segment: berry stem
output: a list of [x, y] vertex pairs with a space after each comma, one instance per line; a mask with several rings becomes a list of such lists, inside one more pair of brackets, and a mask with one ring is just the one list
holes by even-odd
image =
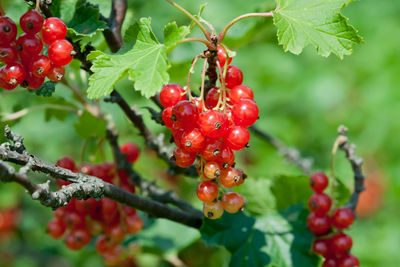
[[179, 10], [196, 23], [203, 33], [208, 41], [211, 41], [211, 35], [209, 31], [204, 27], [198, 19], [185, 9], [171, 0], [166, 0], [167, 2]]
[[0, 1], [0, 16], [4, 16], [5, 14], [5, 12], [2, 6], [2, 1]]
[[194, 69], [196, 64], [198, 60], [201, 56], [202, 55], [198, 55], [193, 59], [191, 67], [188, 74], [187, 85], [186, 92], [188, 95], [189, 101], [192, 101], [193, 98], [191, 94], [190, 83], [191, 78], [191, 74], [194, 73]]
[[200, 38], [187, 38], [183, 39], [183, 40], [179, 42], [179, 44], [191, 42], [200, 42], [206, 45], [208, 49], [212, 49], [213, 48], [212, 44], [208, 41]]
[[32, 112], [33, 111], [43, 109], [63, 110], [65, 111], [78, 113], [76, 112], [78, 112], [77, 108], [75, 108], [68, 106], [53, 104], [43, 104], [41, 105], [34, 106], [27, 108], [25, 108], [16, 112], [9, 114], [1, 114], [2, 118], [6, 121], [12, 121], [20, 118]]
[[36, 5], [35, 9], [36, 11], [40, 11], [40, 0], [36, 0]]
[[237, 22], [245, 18], [254, 17], [273, 17], [273, 12], [267, 12], [265, 13], [248, 13], [235, 18], [226, 25], [223, 29], [219, 35], [218, 41], [221, 42], [222, 42], [226, 34], [230, 27], [234, 25]]

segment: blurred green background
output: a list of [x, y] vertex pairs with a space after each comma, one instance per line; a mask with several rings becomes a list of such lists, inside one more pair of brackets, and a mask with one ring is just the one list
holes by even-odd
[[[271, 19], [256, 18], [244, 20], [231, 29], [225, 42], [229, 47], [237, 52], [232, 64], [239, 66], [245, 75], [244, 82], [254, 90], [256, 100], [260, 108], [260, 119], [257, 123], [258, 127], [281, 139], [285, 143], [299, 149], [304, 156], [315, 158], [313, 169], [329, 171], [332, 145], [336, 137], [337, 126], [343, 124], [348, 127], [350, 140], [357, 144], [358, 152], [365, 160], [365, 170], [368, 178], [367, 191], [361, 202], [360, 217], [350, 231], [354, 239], [353, 253], [360, 258], [361, 266], [377, 266], [394, 267], [400, 265], [400, 229], [400, 166], [397, 161], [400, 156], [400, 121], [396, 119], [396, 114], [400, 114], [400, 2], [391, 0], [362, 0], [352, 4], [344, 10], [352, 25], [361, 32], [365, 43], [354, 48], [354, 54], [340, 60], [334, 56], [327, 58], [318, 57], [314, 48], [308, 47], [299, 57], [285, 52], [277, 43]], [[44, 226], [51, 217], [51, 211], [30, 200], [19, 186], [0, 184], [0, 207], [18, 205], [22, 208], [15, 237], [0, 244], [0, 266], [103, 266], [102, 260], [94, 251], [93, 245], [79, 252], [72, 252], [64, 248], [63, 242], [51, 239], [45, 232]], [[4, 116], [28, 107], [29, 113], [13, 124], [12, 129], [24, 136], [26, 145], [30, 152], [47, 161], [53, 162], [66, 155], [82, 160], [81, 150], [84, 142], [75, 133], [73, 125], [78, 119], [74, 114], [69, 114], [63, 122], [53, 118], [46, 122], [43, 108], [31, 108], [46, 103], [47, 99], [18, 88], [12, 92], [0, 91], [0, 112]], [[165, 174], [165, 165], [144, 148], [143, 141], [118, 108], [102, 102], [102, 110], [111, 114], [120, 133], [121, 141], [134, 141], [144, 149], [136, 168], [145, 177], [177, 191], [183, 198], [194, 201], [195, 180], [188, 178], [172, 178]], [[302, 174], [297, 168], [286, 163], [268, 143], [253, 137], [250, 142], [251, 149], [240, 152], [239, 163], [250, 177], [270, 178], [280, 174]], [[176, 20], [179, 25], [188, 24], [189, 20], [163, 0], [128, 0], [129, 8], [124, 28], [140, 17], [152, 17], [152, 28], [161, 40], [163, 26], [170, 21]], [[168, 266], [189, 258], [198, 252], [208, 256], [207, 265], [222, 266], [229, 255], [223, 249], [207, 248], [200, 242], [196, 242], [185, 248], [180, 248], [180, 259], [173, 253], [156, 253], [144, 250], [136, 256], [141, 266]], [[219, 30], [231, 19], [243, 13], [273, 9], [273, 1], [261, 0], [245, 1], [233, 0], [210, 1], [202, 15]], [[190, 60], [204, 49], [200, 44], [185, 44], [176, 48], [170, 56], [174, 64], [170, 70], [171, 81], [184, 84]], [[131, 81], [122, 80], [117, 87], [130, 103], [141, 107], [154, 105], [133, 91]], [[352, 174], [348, 163], [340, 153], [336, 158], [336, 173], [348, 186], [352, 185]], [[8, 15], [15, 20], [27, 9], [22, 0], [14, 1], [9, 0], [2, 4]], [[84, 90], [86, 86], [86, 76], [78, 71], [79, 62], [75, 62], [67, 69], [67, 78]], [[90, 140], [83, 161], [90, 162], [102, 160], [96, 148], [98, 140]], [[75, 101], [66, 87], [59, 83], [54, 97]], [[195, 14], [202, 1], [176, 1]], [[100, 5], [101, 13], [109, 15], [109, 0], [88, 1]], [[147, 111], [143, 109], [149, 127], [157, 133], [165, 130], [150, 121]], [[99, 34], [95, 39], [96, 48], [103, 49], [107, 46]], [[113, 160], [106, 145], [106, 160]], [[203, 262], [192, 262], [188, 266], [202, 266]], [[201, 36], [197, 29], [191, 36]], [[199, 75], [195, 75], [194, 82], [199, 83]]]

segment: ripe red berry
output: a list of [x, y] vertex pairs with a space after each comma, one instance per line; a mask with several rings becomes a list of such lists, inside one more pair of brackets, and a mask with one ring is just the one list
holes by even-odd
[[[84, 216], [75, 212], [68, 212], [64, 217], [64, 222], [67, 228], [71, 229], [84, 228], [86, 224], [86, 222]], [[75, 205], [73, 203], [73, 205], [75, 209]]]
[[196, 158], [196, 154], [195, 153], [191, 153], [185, 152], [182, 148], [178, 147], [174, 150], [174, 158], [177, 165], [178, 166], [182, 168], [185, 168], [191, 166], [194, 162]]
[[51, 62], [49, 58], [43, 55], [41, 55], [39, 56], [31, 62], [29, 69], [33, 76], [40, 78], [45, 78], [50, 71], [52, 67], [52, 66]]
[[75, 203], [75, 208], [77, 212], [83, 215], [92, 214], [90, 213], [97, 212], [97, 207], [99, 207], [100, 203], [100, 202], [93, 198], [90, 198], [86, 200], [76, 200]]
[[214, 139], [207, 139], [204, 146], [203, 150], [201, 152], [201, 156], [207, 161], [217, 161], [221, 154], [223, 147], [224, 149], [224, 145], [220, 140]]
[[359, 262], [358, 258], [351, 254], [347, 254], [339, 260], [339, 264], [336, 266], [341, 267], [358, 267], [360, 266], [360, 262]]
[[77, 230], [73, 230], [66, 236], [65, 243], [69, 249], [74, 250], [79, 250], [90, 243], [92, 237], [91, 236], [90, 232], [86, 229], [75, 229]]
[[197, 188], [197, 195], [200, 201], [201, 200], [203, 202], [211, 202], [215, 200], [218, 196], [219, 192], [218, 187], [214, 182], [210, 181], [203, 181]]
[[52, 65], [51, 69], [50, 69], [48, 74], [47, 75], [50, 81], [57, 82], [61, 81], [65, 74], [65, 68], [62, 66], [60, 66]]
[[165, 125], [168, 129], [172, 129], [172, 124], [173, 126], [174, 121], [171, 120], [172, 112], [172, 107], [167, 107], [169, 108], [165, 108], [162, 112], [162, 119]]
[[226, 87], [231, 89], [238, 85], [242, 84], [243, 80], [243, 74], [241, 70], [237, 67], [233, 65], [230, 65], [227, 70], [225, 79]]
[[327, 188], [328, 184], [328, 178], [324, 173], [320, 172], [317, 172], [312, 175], [311, 174], [310, 183], [311, 189], [318, 193], [320, 193], [324, 191]]
[[171, 107], [177, 104], [179, 101], [186, 100], [186, 97], [184, 89], [179, 85], [178, 84], [174, 84], [170, 84], [164, 85], [160, 93], [160, 99], [161, 103], [164, 107], [165, 108]]
[[124, 252], [123, 247], [118, 245], [110, 249], [103, 254], [103, 259], [106, 266], [121, 266], [120, 264], [124, 257], [123, 252]]
[[250, 134], [248, 130], [246, 128], [239, 126], [234, 126], [229, 129], [227, 133], [224, 137], [224, 141], [227, 146], [233, 150], [240, 150], [244, 148], [248, 143], [250, 138]]
[[243, 196], [235, 192], [227, 192], [229, 193], [225, 193], [222, 198], [222, 203], [224, 210], [230, 213], [235, 213], [239, 211], [243, 208], [244, 204], [244, 200]]
[[209, 219], [216, 219], [220, 218], [223, 214], [224, 210], [221, 201], [216, 201], [212, 202], [208, 202], [203, 204], [203, 214]]
[[113, 242], [117, 244], [123, 241], [125, 237], [125, 232], [124, 230], [120, 224], [116, 224], [105, 228], [104, 231], [105, 233], [112, 241]]
[[313, 246], [312, 248], [315, 253], [324, 257], [328, 257], [330, 253], [330, 240], [326, 238], [322, 238], [324, 239], [317, 239], [313, 242]]
[[186, 129], [194, 128], [198, 119], [198, 112], [197, 108], [194, 103], [191, 102], [186, 100], [185, 100], [178, 102], [174, 107], [173, 105], [172, 113], [172, 117], [178, 122], [179, 122], [182, 127]]
[[44, 20], [42, 31], [43, 40], [46, 44], [51, 45], [54, 41], [58, 40], [62, 40], [66, 38], [67, 28], [64, 22], [60, 19], [56, 17], [51, 17]]
[[64, 223], [61, 219], [57, 218], [54, 218], [49, 222], [47, 227], [47, 231], [54, 239], [58, 239], [62, 237], [64, 234], [66, 230], [66, 227]]
[[254, 101], [246, 99], [244, 99], [235, 104], [232, 109], [232, 115], [234, 123], [239, 126], [248, 127], [254, 124], [258, 118], [259, 114], [259, 110], [258, 107]]
[[328, 257], [330, 258], [326, 258], [321, 267], [338, 267], [338, 259], [337, 259], [334, 257]]
[[20, 25], [22, 29], [25, 33], [34, 34], [38, 33], [41, 30], [44, 20], [43, 16], [41, 15], [39, 11], [32, 9], [24, 13], [20, 18]]
[[21, 34], [16, 42], [18, 52], [21, 57], [22, 58], [26, 60], [24, 61], [30, 61], [30, 59], [35, 58], [42, 51], [43, 47], [42, 41], [38, 35], [32, 34], [22, 33], [24, 34]]
[[319, 215], [323, 215], [328, 213], [331, 207], [332, 202], [330, 197], [328, 195], [321, 193], [316, 193], [312, 195], [309, 200], [308, 205], [311, 211], [314, 212]]
[[136, 215], [132, 215], [130, 216], [126, 216], [125, 219], [125, 223], [127, 230], [128, 233], [131, 234], [135, 234], [141, 230], [143, 229], [143, 222], [142, 218]]
[[197, 123], [200, 129], [205, 136], [212, 138], [219, 138], [225, 135], [227, 131], [228, 121], [227, 115], [223, 113], [218, 111], [213, 110], [209, 110], [200, 114]]
[[332, 220], [332, 225], [338, 229], [344, 229], [348, 227], [353, 223], [354, 219], [354, 214], [352, 210], [346, 207], [340, 207], [333, 212], [331, 220]]
[[252, 100], [254, 99], [254, 95], [252, 90], [251, 88], [247, 86], [242, 84], [234, 87], [230, 90], [228, 95], [229, 101], [230, 104], [232, 105], [237, 103], [241, 101], [239, 100], [247, 99]]
[[203, 148], [205, 144], [205, 140], [206, 140], [204, 136], [198, 128], [195, 128], [190, 130], [184, 131], [181, 137], [180, 141], [183, 149], [187, 152], [194, 153], [199, 152]]
[[14, 45], [4, 45], [0, 47], [0, 61], [7, 64], [15, 62], [18, 58], [17, 55], [17, 51]]
[[110, 238], [105, 236], [106, 235], [100, 235], [96, 240], [95, 244], [96, 250], [99, 254], [103, 254], [105, 253], [116, 246], [117, 244], [114, 243]]
[[62, 66], [69, 64], [73, 58], [75, 54], [75, 52], [71, 43], [70, 43], [66, 40], [57, 40], [51, 44], [48, 50], [48, 55], [50, 59], [55, 65]]
[[228, 66], [231, 63], [232, 59], [233, 58], [229, 57], [227, 57], [227, 54], [224, 49], [221, 45], [218, 45], [217, 49], [217, 53], [218, 59], [220, 63], [220, 66], [223, 67], [224, 67], [225, 64], [227, 59], [228, 58]]
[[221, 173], [220, 180], [221, 184], [226, 187], [229, 188], [240, 185], [244, 182], [244, 175], [242, 170], [237, 168], [230, 168], [226, 169], [223, 169]]
[[5, 16], [1, 16], [0, 19], [0, 43], [4, 45], [8, 45], [13, 41], [14, 41], [17, 35], [17, 28], [15, 23], [9, 18]]
[[332, 253], [338, 257], [342, 256], [348, 252], [349, 252], [352, 247], [353, 243], [352, 239], [350, 236], [343, 233], [338, 233], [331, 237], [331, 243], [330, 241], [331, 249]]
[[8, 87], [3, 89], [12, 89], [23, 82], [24, 81], [26, 77], [26, 73], [24, 68], [21, 63], [15, 62], [14, 63], [3, 66], [0, 71], [0, 78], [4, 83], [4, 84]]
[[139, 157], [140, 153], [140, 150], [137, 145], [131, 142], [127, 142], [120, 147], [121, 152], [125, 154], [128, 161], [128, 162], [132, 163], [136, 162]]
[[221, 173], [221, 169], [218, 163], [214, 162], [207, 162], [204, 166], [203, 175], [204, 173], [205, 178], [210, 179], [215, 179], [220, 177]]
[[21, 86], [32, 90], [39, 89], [42, 85], [44, 82], [45, 78], [42, 78], [34, 76], [31, 72], [29, 72], [26, 77], [23, 83], [21, 83]]
[[56, 164], [57, 166], [73, 171], [75, 171], [76, 168], [75, 163], [73, 159], [69, 157], [64, 157], [60, 159], [59, 159]]
[[230, 167], [234, 164], [235, 158], [233, 151], [228, 147], [227, 146], [222, 149], [220, 154], [217, 159], [217, 162], [221, 164], [221, 165], [224, 169], [228, 169]]
[[309, 214], [309, 216], [307, 218], [307, 225], [309, 229], [313, 234], [317, 235], [321, 235], [327, 233], [330, 229], [330, 221], [328, 216], [326, 215], [318, 215], [313, 212]]
[[208, 108], [212, 109], [217, 106], [220, 95], [219, 90], [218, 92], [219, 88], [217, 87], [212, 87], [207, 93], [205, 100], [205, 102]]

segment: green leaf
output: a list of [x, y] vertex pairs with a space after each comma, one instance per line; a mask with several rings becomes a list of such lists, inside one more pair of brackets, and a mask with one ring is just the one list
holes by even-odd
[[182, 40], [190, 33], [190, 29], [188, 26], [184, 26], [178, 27], [176, 23], [177, 22], [172, 22], [168, 24], [167, 24], [164, 29], [164, 42], [168, 52], [169, 51], [171, 50]]
[[57, 83], [55, 82], [50, 81], [46, 81], [40, 88], [32, 91], [33, 90], [29, 90], [31, 93], [31, 91], [35, 93], [37, 96], [48, 97], [52, 96], [52, 95], [55, 91], [55, 87]]
[[311, 195], [312, 191], [309, 185], [309, 177], [305, 176], [277, 176], [274, 180], [271, 190], [275, 197], [276, 201], [276, 208], [279, 210], [285, 209], [294, 204], [302, 203], [306, 203]]
[[98, 31], [102, 31], [108, 27], [106, 22], [100, 20], [100, 14], [98, 9], [94, 7], [84, 3], [83, 3], [76, 8], [76, 9], [73, 17], [69, 23], [67, 23], [68, 29], [68, 33], [74, 42], [75, 41], [81, 40], [84, 38], [90, 38], [94, 36]]
[[135, 82], [134, 87], [144, 96], [148, 98], [152, 96], [160, 89], [162, 85], [168, 82], [169, 76], [167, 72], [169, 65], [168, 65], [165, 46], [159, 43], [151, 29], [150, 22], [151, 18], [142, 18], [139, 23], [139, 30], [136, 42], [132, 49], [121, 55], [107, 55], [97, 51], [88, 55], [91, 59], [95, 58], [91, 70], [95, 73], [89, 77], [88, 98], [98, 98], [111, 93], [115, 84], [120, 80], [127, 76]]
[[[349, 199], [351, 195], [351, 191], [350, 190], [343, 182], [340, 178], [336, 178], [335, 181], [334, 191], [333, 196], [332, 198], [336, 200], [335, 205], [339, 207], [340, 206], [344, 205]], [[332, 192], [331, 190], [333, 182], [331, 181], [330, 185], [326, 191], [327, 194], [330, 194]]]
[[333, 53], [342, 59], [346, 55], [350, 55], [353, 50], [353, 45], [362, 43], [362, 39], [354, 28], [348, 23], [348, 19], [341, 14], [341, 10], [353, 1], [346, 0], [277, 0], [277, 8], [274, 12], [274, 23], [278, 29], [278, 38], [279, 44], [283, 45], [285, 51], [289, 51], [295, 54], [300, 54], [305, 46], [311, 45], [315, 47], [320, 55], [326, 57]]
[[181, 224], [176, 223], [168, 220], [162, 219], [157, 219], [151, 226], [141, 231], [135, 236], [139, 245], [143, 249], [151, 250], [154, 252], [164, 253], [165, 254], [176, 253], [196, 240], [200, 237], [199, 232], [195, 229], [186, 227]]
[[274, 210], [276, 205], [274, 196], [271, 191], [272, 181], [269, 179], [255, 179], [248, 176], [245, 183], [239, 187], [235, 188], [235, 191], [243, 195], [246, 200], [245, 210], [251, 214], [256, 215], [264, 215]]
[[92, 115], [92, 114], [85, 110], [79, 118], [78, 122], [74, 124], [74, 128], [77, 133], [81, 138], [86, 139], [92, 137], [96, 137], [103, 138], [105, 137], [106, 129], [106, 124], [105, 120], [100, 119]]
[[310, 247], [314, 236], [306, 229], [305, 220], [307, 211], [303, 210], [301, 205], [291, 207], [287, 212], [281, 214], [276, 212], [266, 216], [254, 218], [250, 217], [243, 213], [238, 213], [234, 215], [225, 213], [221, 219], [217, 220], [205, 220], [201, 229], [202, 239], [208, 244], [217, 244], [226, 247], [232, 254], [229, 266], [244, 266], [248, 267], [269, 266], [290, 267], [317, 266], [319, 259], [310, 253]]

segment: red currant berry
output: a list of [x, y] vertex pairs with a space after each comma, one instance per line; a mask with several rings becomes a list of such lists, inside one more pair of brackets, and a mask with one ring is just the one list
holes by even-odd
[[330, 229], [331, 226], [330, 223], [329, 217], [326, 215], [318, 215], [313, 212], [311, 213], [310, 213], [307, 219], [307, 225], [309, 229], [313, 234], [317, 235], [321, 235], [327, 233]]
[[20, 18], [20, 25], [22, 29], [25, 33], [34, 34], [38, 33], [41, 30], [44, 20], [43, 16], [41, 15], [39, 11], [32, 9], [24, 13]]
[[207, 161], [217, 161], [221, 154], [222, 150], [224, 147], [223, 143], [220, 141], [216, 139], [207, 139], [204, 146], [203, 150], [201, 152], [201, 156]]
[[63, 66], [59, 66], [53, 65], [52, 66], [47, 76], [48, 77], [50, 81], [57, 82], [61, 81], [65, 74], [65, 68]]
[[168, 129], [172, 129], [172, 124], [173, 126], [174, 121], [171, 120], [172, 112], [172, 107], [167, 107], [169, 108], [165, 108], [162, 113], [162, 119], [165, 125]]
[[116, 246], [107, 251], [103, 254], [103, 259], [106, 266], [111, 266], [109, 267], [116, 266], [122, 266], [121, 263], [124, 257], [124, 251], [122, 246]]
[[45, 78], [50, 71], [52, 67], [52, 66], [51, 62], [49, 58], [43, 55], [41, 55], [31, 62], [29, 70], [30, 70], [35, 77], [41, 78]]
[[313, 248], [314, 253], [315, 253], [322, 256], [326, 258], [330, 253], [330, 243], [329, 239], [323, 238], [325, 239], [316, 239], [313, 243], [312, 250]]
[[164, 107], [165, 108], [171, 107], [177, 104], [179, 101], [186, 100], [186, 97], [184, 89], [179, 85], [177, 84], [166, 84], [168, 85], [164, 85], [160, 93], [160, 99], [161, 103]]
[[224, 210], [221, 201], [216, 201], [214, 202], [208, 202], [203, 204], [203, 212], [205, 216], [209, 219], [216, 219], [220, 218], [223, 214]]
[[136, 162], [139, 157], [140, 153], [140, 150], [137, 145], [131, 142], [127, 142], [120, 147], [121, 152], [125, 154], [128, 162], [132, 163]]
[[328, 257], [330, 258], [326, 258], [321, 267], [338, 267], [338, 259], [337, 259], [333, 257]]
[[[67, 228], [71, 229], [84, 228], [86, 224], [84, 216], [81, 215], [75, 212], [68, 212], [64, 217], [64, 222]], [[73, 203], [74, 207], [75, 209], [75, 205]]]
[[17, 61], [18, 57], [17, 56], [17, 51], [15, 47], [16, 46], [9, 45], [5, 45], [1, 47], [0, 48], [0, 61], [7, 64]]
[[230, 167], [234, 164], [235, 158], [233, 151], [228, 147], [224, 147], [221, 151], [221, 152], [217, 160], [217, 162], [221, 164], [221, 165], [224, 169], [228, 169]]
[[86, 200], [76, 200], [75, 204], [75, 208], [77, 212], [83, 215], [89, 214], [97, 211], [97, 207], [99, 207], [100, 203], [100, 202], [93, 198], [90, 198]]
[[32, 90], [39, 89], [42, 85], [44, 82], [45, 78], [42, 78], [34, 76], [30, 71], [27, 75], [27, 76], [23, 83], [21, 83], [21, 86]]
[[247, 128], [246, 128], [239, 126], [234, 126], [229, 129], [227, 133], [224, 137], [224, 141], [228, 147], [232, 149], [233, 150], [240, 150], [244, 148], [248, 143], [250, 138], [250, 134]]
[[351, 248], [353, 244], [352, 238], [350, 236], [343, 233], [338, 233], [331, 237], [331, 249], [332, 253], [339, 257], [350, 251]]
[[351, 254], [348, 254], [346, 255], [340, 259], [339, 264], [336, 266], [341, 267], [358, 267], [360, 266], [360, 262], [359, 262], [358, 258]]
[[194, 162], [196, 158], [196, 154], [194, 153], [190, 153], [186, 152], [182, 149], [179, 147], [177, 147], [174, 151], [174, 158], [177, 165], [178, 166], [182, 168], [185, 168], [191, 166]]
[[212, 87], [207, 93], [205, 100], [205, 102], [208, 108], [212, 109], [217, 106], [219, 100], [220, 94], [218, 90], [219, 90], [219, 87]]
[[193, 102], [197, 109], [198, 113], [199, 114], [203, 112], [203, 104], [204, 100], [200, 99], [200, 97], [196, 97], [192, 99]]
[[22, 58], [25, 58], [25, 62], [28, 59], [35, 58], [42, 51], [43, 47], [42, 41], [38, 35], [24, 33], [22, 34], [21, 34], [16, 42], [18, 52]]
[[211, 202], [215, 200], [218, 196], [219, 192], [218, 187], [214, 182], [210, 181], [203, 181], [197, 188], [197, 195], [200, 201], [201, 200], [203, 202]]
[[96, 250], [99, 254], [103, 254], [105, 253], [116, 246], [116, 244], [112, 242], [110, 238], [105, 236], [106, 235], [100, 235], [96, 240], [95, 244]]
[[74, 160], [70, 157], [62, 157], [64, 158], [59, 159], [56, 163], [57, 166], [73, 171], [75, 171], [76, 168]]
[[173, 105], [172, 114], [172, 120], [176, 119], [177, 123], [178, 121], [182, 127], [186, 129], [194, 128], [198, 119], [198, 112], [197, 108], [195, 104], [189, 101], [185, 100], [178, 102], [174, 107]]
[[90, 243], [92, 237], [91, 236], [90, 232], [86, 229], [77, 229], [72, 231], [66, 236], [65, 243], [68, 248], [72, 250], [79, 250]]
[[203, 173], [205, 177], [205, 178], [210, 179], [215, 179], [220, 177], [221, 173], [221, 169], [218, 163], [214, 162], [207, 162], [204, 166]]
[[[182, 144], [182, 137], [184, 133], [184, 130], [180, 128], [176, 128], [178, 129], [172, 129], [172, 136], [174, 140], [175, 145], [178, 147], [183, 148], [184, 146], [184, 144]], [[173, 127], [175, 127], [175, 123], [174, 122]]]
[[319, 215], [323, 215], [328, 213], [331, 207], [332, 202], [330, 197], [328, 195], [321, 193], [316, 193], [312, 195], [309, 200], [308, 205], [311, 211], [314, 212]]
[[205, 136], [212, 138], [219, 138], [225, 135], [227, 131], [228, 120], [226, 114], [223, 113], [218, 111], [213, 110], [209, 110], [200, 114], [197, 123], [200, 129]]
[[[23, 82], [24, 81], [26, 77], [26, 73], [24, 68], [21, 63], [15, 62], [14, 63], [3, 66], [0, 71], [0, 79], [8, 86], [12, 89]], [[7, 89], [9, 88], [5, 88], [3, 89]]]
[[142, 218], [136, 215], [132, 215], [130, 216], [126, 216], [125, 219], [125, 223], [127, 230], [128, 233], [131, 234], [135, 234], [139, 232], [139, 231], [143, 229], [143, 222]]
[[4, 45], [8, 45], [13, 41], [14, 41], [17, 35], [17, 29], [16, 25], [10, 18], [3, 16], [1, 16], [0, 19], [0, 43]]
[[65, 39], [67, 32], [67, 28], [64, 22], [60, 19], [56, 17], [51, 17], [44, 20], [42, 31], [43, 40], [46, 44], [51, 45], [54, 41], [61, 40]]
[[113, 242], [117, 244], [123, 241], [125, 237], [125, 232], [121, 225], [117, 224], [109, 227], [106, 227], [104, 230], [105, 233], [112, 241]]
[[224, 67], [225, 64], [228, 57], [228, 66], [231, 63], [232, 59], [232, 58], [227, 56], [227, 54], [224, 49], [221, 45], [218, 45], [217, 49], [217, 53], [218, 59], [220, 63], [220, 67]]
[[225, 193], [222, 198], [222, 203], [224, 210], [230, 213], [236, 213], [242, 209], [244, 205], [244, 200], [243, 196], [235, 192], [227, 192], [229, 193]]
[[226, 87], [230, 88], [231, 89], [238, 85], [242, 84], [243, 80], [243, 74], [241, 70], [237, 67], [233, 65], [230, 65], [227, 70], [225, 79]]
[[47, 227], [47, 231], [54, 239], [58, 239], [62, 237], [64, 234], [66, 230], [66, 227], [64, 223], [61, 219], [57, 218], [53, 218], [49, 223]]
[[232, 105], [240, 102], [240, 100], [247, 99], [252, 100], [254, 99], [254, 95], [252, 90], [251, 88], [247, 86], [242, 84], [234, 87], [230, 90], [228, 95], [229, 101], [230, 104]]
[[317, 172], [313, 174], [310, 179], [310, 185], [312, 189], [313, 190], [318, 193], [320, 193], [324, 191], [327, 188], [328, 184], [328, 178], [324, 173], [320, 172]]
[[221, 173], [220, 180], [221, 184], [226, 187], [229, 188], [240, 185], [244, 182], [244, 174], [242, 170], [237, 168], [230, 168], [226, 169], [223, 169]]
[[50, 59], [55, 65], [62, 66], [69, 64], [73, 58], [74, 54], [75, 56], [75, 51], [73, 50], [73, 46], [66, 40], [57, 40], [51, 44], [48, 50], [48, 55]]
[[338, 229], [343, 229], [347, 228], [353, 223], [354, 219], [354, 214], [351, 209], [350, 209], [346, 207], [340, 207], [333, 212], [332, 217], [332, 225]]
[[182, 135], [180, 141], [183, 146], [183, 148], [186, 152], [195, 153], [201, 151], [205, 144], [205, 138], [201, 132], [198, 128], [193, 128], [195, 129], [185, 131]]
[[105, 217], [110, 218], [109, 222], [110, 221], [113, 219], [118, 212], [118, 203], [113, 200], [107, 198], [103, 198], [100, 202], [101, 202], [101, 212], [104, 218]]
[[259, 114], [259, 110], [258, 107], [254, 101], [246, 99], [244, 99], [235, 104], [232, 109], [232, 115], [234, 123], [239, 126], [248, 127], [254, 124], [258, 118]]

